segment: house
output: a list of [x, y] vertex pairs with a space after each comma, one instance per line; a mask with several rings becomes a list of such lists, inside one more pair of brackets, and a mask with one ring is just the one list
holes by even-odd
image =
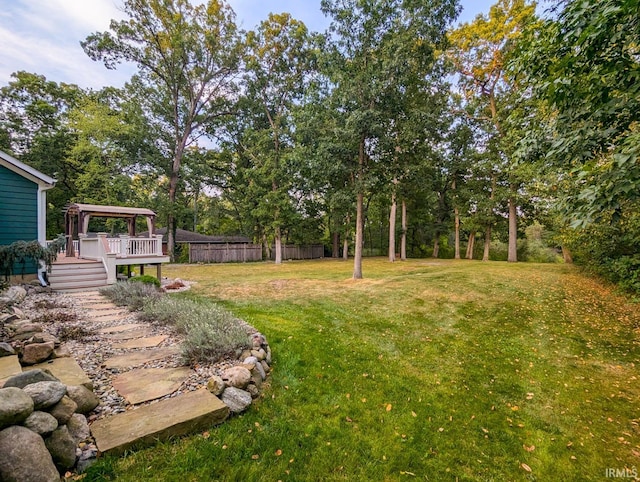
[[[54, 187], [56, 180], [19, 161], [5, 152], [0, 151], [0, 245], [8, 245], [18, 241], [32, 241], [36, 240], [45, 246], [46, 238], [46, 191]], [[37, 274], [39, 267], [32, 263], [27, 263], [24, 267], [24, 274], [32, 278]], [[23, 270], [21, 267], [14, 270], [15, 274], [22, 274]]]

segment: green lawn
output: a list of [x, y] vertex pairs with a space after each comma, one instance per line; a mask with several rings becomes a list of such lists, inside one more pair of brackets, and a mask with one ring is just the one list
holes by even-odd
[[219, 302], [266, 334], [274, 354], [274, 371], [264, 397], [246, 412], [207, 432], [130, 454], [122, 459], [104, 458], [91, 469], [85, 480], [276, 481], [377, 480], [486, 481], [606, 481], [607, 470], [640, 467], [639, 343], [640, 309], [608, 286], [583, 276], [572, 266], [416, 260], [391, 264], [382, 259], [364, 259], [364, 280], [351, 280], [352, 263], [333, 260], [307, 262], [167, 267], [164, 275], [199, 281], [186, 296], [205, 296]]

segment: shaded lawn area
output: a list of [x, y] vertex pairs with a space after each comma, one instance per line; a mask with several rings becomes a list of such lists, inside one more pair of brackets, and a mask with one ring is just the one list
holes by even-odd
[[638, 366], [640, 361], [638, 305], [601, 283], [585, 277], [571, 266], [418, 260], [392, 264], [380, 258], [364, 260], [364, 281], [350, 280], [352, 264], [334, 260], [301, 262], [167, 267], [164, 275], [198, 281], [187, 297], [207, 297], [222, 304], [266, 334], [275, 356], [271, 385], [248, 412], [202, 434], [133, 453], [122, 459], [105, 458], [92, 468], [85, 480], [299, 480], [496, 480], [585, 481], [606, 479], [607, 470], [640, 467]]

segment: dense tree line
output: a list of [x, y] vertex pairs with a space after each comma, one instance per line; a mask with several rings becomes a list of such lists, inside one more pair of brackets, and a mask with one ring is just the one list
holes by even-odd
[[[238, 30], [233, 10], [222, 0], [193, 5], [187, 0], [125, 0], [124, 9], [130, 20], [112, 23], [109, 31], [92, 34], [81, 43], [89, 56], [114, 69], [121, 62], [133, 62], [138, 70], [122, 89], [105, 88], [97, 92], [55, 82], [33, 73], [17, 72], [0, 93], [0, 147], [59, 180], [50, 196], [49, 235], [61, 232], [61, 210], [68, 201], [147, 206], [157, 211], [171, 234], [178, 227], [211, 234], [243, 234], [275, 251], [276, 262], [281, 262], [281, 244], [323, 242], [333, 256], [354, 257], [354, 278], [362, 277], [363, 255], [411, 256], [548, 261], [573, 258], [634, 290], [640, 288], [638, 123], [640, 111], [640, 34], [638, 0], [562, 1], [541, 17], [534, 3], [523, 0], [499, 0], [487, 13], [466, 24], [454, 26], [460, 8], [456, 0], [321, 0], [321, 10], [331, 20], [328, 32], [316, 33], [286, 13], [271, 15], [250, 32]], [[117, 223], [103, 229], [118, 230]]]

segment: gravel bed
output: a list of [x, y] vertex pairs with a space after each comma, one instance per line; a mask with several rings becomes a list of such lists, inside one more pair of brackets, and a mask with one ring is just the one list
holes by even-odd
[[[19, 308], [27, 318], [34, 319], [45, 314], [53, 318], [56, 314], [71, 313], [77, 316], [77, 321], [57, 321], [53, 323], [43, 323], [43, 330], [55, 336], [65, 324], [70, 328], [81, 328], [91, 333], [80, 339], [72, 339], [62, 342], [64, 346], [93, 382], [94, 392], [102, 402], [88, 417], [90, 422], [106, 416], [135, 408], [126, 402], [112, 386], [112, 380], [119, 374], [135, 368], [173, 368], [188, 365], [180, 354], [162, 359], [151, 361], [144, 364], [125, 368], [106, 368], [104, 361], [112, 357], [128, 353], [145, 351], [145, 349], [119, 349], [111, 346], [121, 342], [108, 339], [106, 334], [101, 334], [97, 330], [133, 323], [146, 325], [152, 332], [145, 336], [168, 335], [167, 339], [155, 348], [175, 346], [180, 344], [182, 337], [169, 326], [156, 325], [138, 320], [137, 314], [133, 312], [125, 313], [118, 321], [97, 321], [89, 314], [91, 310], [81, 305], [80, 298], [72, 293], [60, 293], [50, 292], [29, 295]], [[181, 386], [178, 390], [163, 398], [170, 398], [186, 392], [206, 387], [208, 380], [214, 375], [221, 375], [224, 370], [240, 362], [235, 359], [228, 358], [212, 364], [200, 364], [189, 366], [194, 372]], [[161, 398], [135, 406], [158, 402]], [[188, 290], [189, 284], [184, 282]]]

